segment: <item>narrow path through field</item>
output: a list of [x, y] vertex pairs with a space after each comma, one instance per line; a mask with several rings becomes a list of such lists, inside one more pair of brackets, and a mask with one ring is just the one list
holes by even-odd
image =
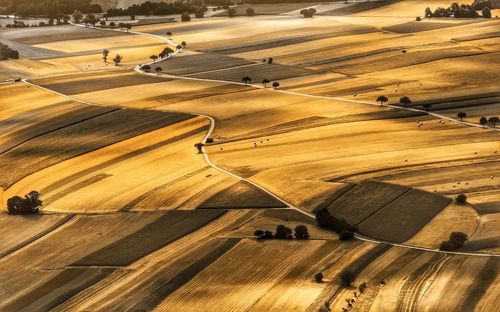
[[[241, 177], [222, 168], [212, 163], [205, 149], [206, 148], [202, 148], [202, 154], [208, 165], [215, 169], [239, 180], [244, 181], [256, 187], [276, 199], [284, 203], [290, 210], [294, 210], [315, 220], [315, 215], [302, 210], [276, 195], [270, 191], [256, 183], [248, 179]], [[481, 253], [457, 252], [442, 251], [434, 249], [410, 245], [372, 239], [358, 234], [354, 236], [360, 240], [379, 244], [384, 243], [399, 247], [432, 252], [448, 254], [456, 254], [472, 256], [495, 257], [500, 257], [500, 255]], [[254, 88], [313, 98], [341, 101], [375, 106], [379, 106], [378, 104], [362, 101], [351, 100], [339, 98], [304, 94], [296, 92], [276, 89], [269, 89], [262, 86], [254, 85], [248, 85]], [[44, 87], [32, 83], [23, 78], [22, 82], [29, 85], [83, 104], [97, 106], [104, 106], [78, 99]], [[162, 75], [159, 77], [167, 77], [187, 80], [204, 81], [210, 81], [229, 84], [240, 85], [246, 85], [243, 83], [228, 81], [196, 78], [171, 75]], [[206, 143], [206, 141], [213, 133], [215, 126], [215, 118], [204, 114], [192, 112], [193, 114], [207, 118], [210, 122], [210, 127], [201, 143]], [[458, 120], [437, 114], [432, 114], [433, 116], [471, 126], [485, 128], [479, 125], [462, 122]], [[160, 36], [137, 32], [128, 32], [134, 34], [150, 36], [161, 39], [170, 44], [175, 46], [176, 44], [171, 40]], [[385, 105], [392, 108], [418, 112], [429, 113], [421, 110], [390, 105]], [[135, 66], [134, 70], [139, 73], [145, 75], [151, 75], [158, 76], [157, 74], [151, 73], [146, 73], [140, 70], [140, 66]], [[176, 55], [180, 51], [175, 51], [170, 57]], [[111, 30], [116, 31], [125, 32], [121, 30]], [[84, 27], [83, 25], [75, 25], [77, 26]], [[105, 30], [110, 30], [110, 29], [101, 28]], [[496, 131], [500, 131], [497, 127]], [[152, 64], [153, 62], [147, 63]]]

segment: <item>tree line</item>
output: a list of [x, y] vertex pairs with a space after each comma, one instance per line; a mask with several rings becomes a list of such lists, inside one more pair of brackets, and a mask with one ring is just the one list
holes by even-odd
[[64, 14], [68, 14], [73, 12], [76, 10], [86, 13], [101, 13], [102, 9], [99, 5], [91, 3], [91, 0], [0, 0], [0, 14], [15, 14], [19, 16], [46, 16], [54, 18], [60, 18]]
[[0, 60], [14, 59], [18, 59], [19, 57], [19, 52], [15, 50], [12, 49], [6, 45], [0, 43]]
[[118, 8], [116, 9], [109, 9], [107, 12], [108, 16], [118, 16], [141, 15], [147, 15], [145, 16], [154, 15], [181, 14], [185, 12], [190, 13], [194, 13], [198, 7], [194, 4], [185, 2], [177, 1], [173, 3], [157, 2], [159, 3], [153, 2], [148, 1], [141, 4], [135, 4], [125, 9]]
[[[466, 18], [476, 18], [480, 17], [487, 18], [491, 18], [491, 10], [493, 6], [489, 0], [475, 0], [471, 5], [452, 3], [448, 8], [438, 7], [434, 11], [429, 7], [426, 8], [424, 13], [426, 17], [443, 17]], [[477, 11], [481, 11], [482, 16], [478, 14]]]

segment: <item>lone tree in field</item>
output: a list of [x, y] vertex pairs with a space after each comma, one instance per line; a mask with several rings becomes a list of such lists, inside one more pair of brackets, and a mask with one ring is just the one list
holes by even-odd
[[171, 34], [173, 33], [169, 31], [165, 33], [167, 34], [165, 35], [167, 35], [169, 40], [171, 40], [173, 34]]
[[484, 126], [484, 125], [488, 124], [488, 119], [486, 117], [482, 116], [479, 121], [480, 124]]
[[494, 129], [496, 126], [496, 125], [499, 121], [499, 117], [493, 116], [494, 117], [490, 117], [488, 120], [489, 123], [493, 125]]
[[196, 148], [197, 148], [199, 154], [202, 154], [203, 153], [203, 149], [204, 145], [203, 143], [197, 143], [193, 146]]
[[158, 56], [156, 55], [152, 55], [149, 57], [152, 61], [153, 59], [154, 64], [158, 58]]
[[253, 8], [248, 8], [246, 11], [247, 16], [254, 16], [255, 14], [255, 12]]
[[182, 41], [181, 44], [184, 49], [187, 45], [186, 41]]
[[405, 107], [406, 107], [412, 103], [412, 102], [409, 97], [405, 96], [404, 96], [400, 98], [400, 104], [401, 104]]
[[274, 81], [272, 84], [273, 88], [275, 88], [276, 89], [280, 87], [280, 85], [278, 81]]
[[271, 83], [269, 82], [271, 81], [267, 79], [263, 79], [262, 82], [262, 83], [265, 89], [267, 86], [267, 84]]
[[346, 287], [350, 287], [354, 281], [355, 280], [355, 276], [353, 272], [348, 270], [342, 272], [340, 277], [341, 279], [342, 286]]
[[432, 104], [428, 103], [422, 105], [425, 110], [428, 111], [429, 111], [432, 106]]
[[43, 202], [39, 199], [40, 194], [36, 191], [32, 191], [26, 195], [24, 199], [18, 196], [15, 196], [7, 200], [7, 209], [8, 213], [12, 215], [33, 214], [39, 213], [39, 209], [42, 205]]
[[110, 51], [106, 49], [105, 48], [102, 52], [103, 59], [105, 63], [107, 63], [107, 59], [109, 55]]
[[467, 201], [467, 196], [464, 194], [459, 194], [455, 199], [456, 202], [460, 204], [465, 204]]
[[323, 283], [323, 279], [324, 277], [322, 273], [323, 272], [320, 272], [316, 274], [315, 273], [314, 278], [316, 283]]
[[451, 232], [450, 236], [448, 241], [443, 241], [441, 244], [439, 249], [443, 251], [454, 251], [458, 249], [463, 247], [468, 238], [466, 234], [462, 232]]
[[116, 66], [117, 66], [121, 63], [123, 59], [121, 55], [117, 54], [113, 60], [113, 61], [115, 65]]
[[268, 60], [268, 64], [272, 64], [273, 63], [273, 59], [271, 56]]
[[289, 239], [293, 238], [291, 229], [281, 224], [277, 226], [275, 236], [274, 234], [274, 238], [279, 239]]
[[377, 98], [377, 102], [381, 102], [380, 103], [382, 107], [386, 101], [387, 103], [388, 99], [386, 96], [382, 95]]
[[155, 69], [155, 71], [157, 74], [158, 76], [162, 70], [163, 69], [159, 66], [158, 65]]
[[313, 8], [308, 8], [310, 9], [302, 9], [300, 12], [301, 16], [302, 14], [304, 18], [312, 18], [316, 12], [317, 11]]
[[251, 83], [252, 79], [250, 77], [246, 76], [242, 78], [242, 82], [246, 84], [244, 85], [249, 85], [247, 84]]
[[309, 239], [310, 235], [309, 235], [307, 227], [303, 225], [299, 225], [295, 227], [294, 234], [296, 239]]
[[457, 115], [457, 117], [461, 120], [459, 121], [463, 121], [464, 120], [462, 119], [467, 117], [467, 114], [464, 112], [459, 112]]

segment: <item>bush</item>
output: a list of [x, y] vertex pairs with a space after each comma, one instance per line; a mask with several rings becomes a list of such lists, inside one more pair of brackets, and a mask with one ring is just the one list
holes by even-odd
[[39, 213], [39, 207], [42, 206], [42, 202], [39, 198], [40, 194], [36, 191], [32, 191], [23, 198], [16, 196], [8, 199], [7, 204], [7, 210], [9, 214], [15, 215], [34, 214]]
[[183, 14], [182, 12], [181, 19], [183, 22], [187, 22], [191, 20], [191, 18], [188, 12], [184, 12]]
[[455, 199], [457, 203], [461, 204], [465, 204], [467, 200], [467, 196], [464, 194], [459, 194]]
[[281, 224], [277, 226], [275, 236], [274, 234], [274, 238], [279, 239], [289, 239], [293, 238], [291, 229]]
[[307, 227], [303, 225], [299, 225], [295, 227], [294, 234], [296, 239], [309, 239], [310, 235], [309, 235]]

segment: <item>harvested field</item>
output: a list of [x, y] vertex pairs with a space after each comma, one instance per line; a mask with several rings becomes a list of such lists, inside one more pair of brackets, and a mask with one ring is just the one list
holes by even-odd
[[253, 62], [243, 59], [209, 53], [201, 53], [199, 54], [188, 55], [157, 62], [155, 66], [160, 66], [165, 73], [180, 75], [192, 74], [213, 71], [253, 64]]
[[[336, 217], [345, 219], [349, 224], [356, 225], [362, 222], [387, 205], [396, 200], [411, 190], [410, 188], [402, 186], [390, 184], [371, 181], [365, 181], [351, 188], [326, 206], [330, 213]], [[367, 197], [371, 200], [366, 200]]]
[[409, 239], [452, 201], [450, 199], [438, 194], [434, 194], [414, 189], [413, 189], [385, 206], [376, 212], [357, 226], [361, 234], [387, 241], [403, 242]]
[[[407, 23], [385, 27], [384, 29], [391, 32], [402, 33], [413, 33], [418, 32], [438, 29], [450, 27], [457, 26], [457, 23], [434, 22], [428, 21], [422, 22], [412, 21]], [[462, 24], [468, 24], [466, 22]]]
[[335, 16], [340, 15], [340, 16], [344, 15], [348, 15], [367, 11], [388, 5], [394, 3], [401, 1], [402, 0], [391, 0], [387, 1], [371, 1], [355, 3], [349, 5], [343, 8], [334, 9], [330, 11], [322, 12], [321, 15], [330, 15]]
[[286, 205], [249, 183], [244, 181], [240, 181], [234, 185], [216, 194], [201, 204], [198, 208], [284, 208]]
[[[76, 266], [126, 266], [189, 233], [203, 226], [224, 214], [225, 210], [204, 210], [202, 211], [170, 211], [166, 213], [159, 218], [133, 233], [118, 240], [113, 243], [86, 256], [72, 264]], [[150, 237], [154, 237], [154, 240], [144, 244]], [[126, 249], [127, 253], [120, 252]]]

